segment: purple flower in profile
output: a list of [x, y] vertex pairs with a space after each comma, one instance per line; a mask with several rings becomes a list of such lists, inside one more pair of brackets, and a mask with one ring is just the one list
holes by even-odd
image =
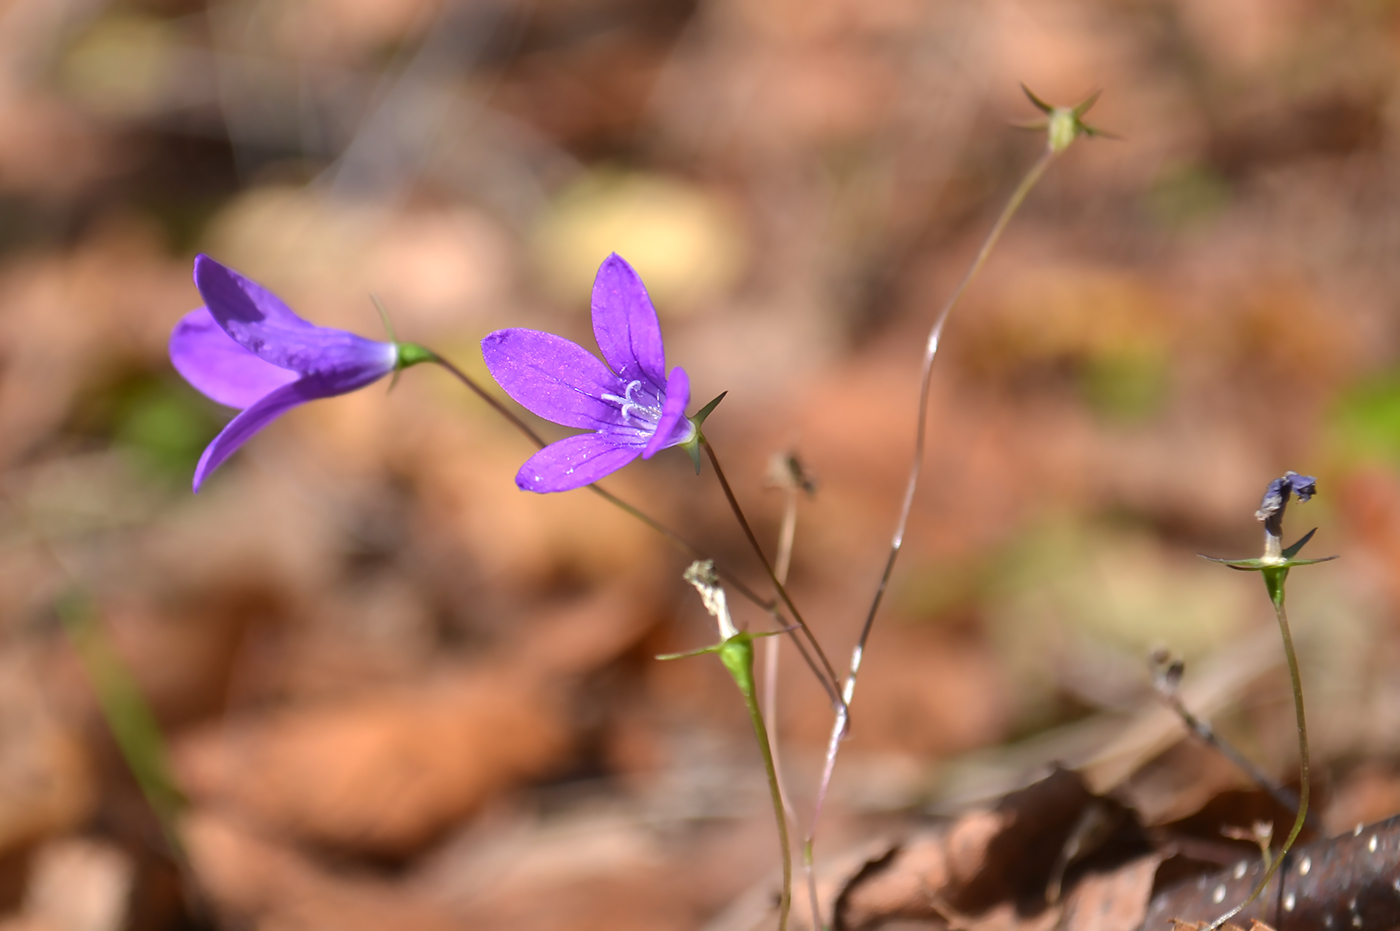
[[547, 446], [528, 459], [516, 475], [516, 484], [523, 490], [544, 493], [564, 491], [588, 485], [641, 457], [649, 458], [662, 449], [695, 441], [697, 428], [684, 416], [690, 393], [688, 376], [680, 366], [666, 373], [664, 349], [657, 314], [643, 284], [631, 265], [614, 253], [601, 264], [592, 290], [592, 315], [595, 337], [607, 365], [578, 344], [551, 333], [516, 328], [494, 331], [482, 341], [483, 356], [491, 375], [513, 399], [540, 417], [559, 424], [594, 431], [567, 438]]
[[315, 326], [296, 315], [275, 294], [203, 254], [195, 258], [194, 281], [206, 304], [182, 317], [170, 335], [169, 354], [174, 367], [195, 388], [217, 402], [242, 410], [205, 449], [194, 474], [193, 487], [197, 493], [203, 481], [246, 441], [277, 418], [299, 404], [348, 392], [372, 383], [406, 364], [399, 351], [410, 346], [374, 341], [341, 330]]

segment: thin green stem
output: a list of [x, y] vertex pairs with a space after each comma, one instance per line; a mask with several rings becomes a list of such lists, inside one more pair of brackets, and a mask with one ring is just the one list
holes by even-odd
[[[446, 370], [539, 448], [544, 448], [548, 443], [513, 411], [463, 371], [448, 360], [429, 350], [423, 350], [430, 354], [430, 360]], [[701, 550], [674, 531], [624, 500], [595, 484], [588, 486], [589, 490], [659, 533], [695, 559], [707, 559]], [[724, 581], [742, 596], [759, 607], [774, 614], [780, 627], [787, 625], [777, 610], [777, 602], [760, 597], [741, 581], [722, 568], [717, 567], [716, 571]]]
[[1308, 810], [1310, 789], [1309, 756], [1303, 693], [1296, 653], [1285, 609], [1285, 582], [1289, 569], [1285, 568], [1267, 568], [1262, 571], [1279, 626], [1289, 670], [1294, 700], [1300, 759], [1299, 802], [1294, 823], [1277, 856], [1268, 864], [1258, 885], [1245, 900], [1209, 925], [1207, 931], [1214, 931], [1239, 914], [1263, 893], [1282, 864], [1305, 824]]
[[[1285, 787], [1274, 783], [1249, 759], [1222, 736], [1215, 732], [1211, 724], [1193, 714], [1176, 694], [1163, 699], [1196, 737], [1221, 754], [1249, 777], [1259, 789], [1267, 793], [1283, 808], [1296, 808], [1299, 803], [1298, 796]], [[1309, 812], [1308, 822], [1315, 830], [1321, 827]]]
[[702, 436], [701, 441], [711, 462], [724, 494], [752, 549], [758, 557], [781, 600], [791, 614], [822, 665], [825, 675], [819, 675], [834, 705], [844, 708], [839, 692], [840, 680], [813, 633], [790, 597], [785, 587], [776, 574], [743, 511], [729, 483], [712, 444]]
[[1058, 154], [1053, 146], [1047, 145], [1038, 160], [1032, 165], [1013, 192], [992, 227], [974, 259], [942, 307], [927, 337], [921, 369], [914, 452], [905, 491], [887, 559], [852, 655], [849, 671], [842, 690], [840, 708], [830, 736], [809, 830], [804, 843], [807, 878], [813, 905], [813, 928], [822, 927], [816, 908], [815, 882], [810, 852], [831, 780], [840, 744], [849, 724], [849, 711], [865, 648], [903, 543], [924, 462], [931, 389], [932, 367], [945, 325], [952, 311], [997, 244], [1009, 222]]
[[763, 715], [754, 692], [751, 688], [744, 692], [745, 701], [764, 762], [775, 819], [777, 826], [781, 851], [783, 881], [781, 896], [778, 929], [784, 931], [787, 926], [792, 894], [792, 871], [790, 841], [787, 823], [786, 807], [776, 765]]

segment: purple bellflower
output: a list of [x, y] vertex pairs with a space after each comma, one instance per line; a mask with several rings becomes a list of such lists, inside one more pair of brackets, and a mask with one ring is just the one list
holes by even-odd
[[698, 427], [684, 415], [690, 394], [689, 377], [679, 366], [666, 373], [664, 348], [657, 314], [642, 281], [631, 266], [614, 253], [601, 264], [592, 291], [593, 332], [606, 364], [578, 344], [553, 334], [518, 327], [489, 333], [481, 345], [490, 374], [513, 399], [540, 417], [562, 425], [594, 431], [566, 438], [545, 447], [525, 462], [515, 477], [519, 489], [540, 493], [565, 491], [589, 485], [640, 457], [648, 459], [664, 448], [697, 442]]
[[194, 281], [206, 304], [182, 317], [171, 334], [168, 353], [175, 368], [195, 388], [216, 402], [242, 410], [205, 449], [194, 474], [193, 487], [197, 493], [205, 479], [244, 443], [278, 417], [300, 404], [353, 391], [408, 365], [433, 359], [432, 354], [412, 344], [373, 341], [341, 330], [316, 326], [297, 316], [278, 297], [255, 282], [202, 254], [195, 259]]

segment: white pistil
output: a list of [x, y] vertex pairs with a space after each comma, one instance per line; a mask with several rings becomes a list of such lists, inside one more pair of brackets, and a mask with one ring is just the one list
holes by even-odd
[[[624, 397], [611, 394], [602, 394], [601, 399], [619, 404], [621, 416], [624, 421], [633, 416], [637, 422], [645, 426], [655, 428], [661, 416], [661, 409], [633, 400], [633, 392], [641, 390], [641, 381], [637, 379], [630, 382], [625, 386]], [[645, 416], [635, 415], [633, 411], [642, 412]]]

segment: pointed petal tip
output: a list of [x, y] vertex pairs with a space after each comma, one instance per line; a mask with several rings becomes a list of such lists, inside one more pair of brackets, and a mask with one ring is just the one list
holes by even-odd
[[600, 264], [591, 293], [591, 312], [595, 338], [606, 362], [625, 382], [642, 377], [658, 391], [664, 387], [666, 378], [665, 352], [658, 315], [643, 281], [635, 269], [622, 257], [613, 253]]
[[228, 276], [232, 270], [227, 266], [221, 263], [204, 253], [200, 253], [195, 256], [192, 276], [196, 286], [202, 289], [204, 285], [212, 276]]

